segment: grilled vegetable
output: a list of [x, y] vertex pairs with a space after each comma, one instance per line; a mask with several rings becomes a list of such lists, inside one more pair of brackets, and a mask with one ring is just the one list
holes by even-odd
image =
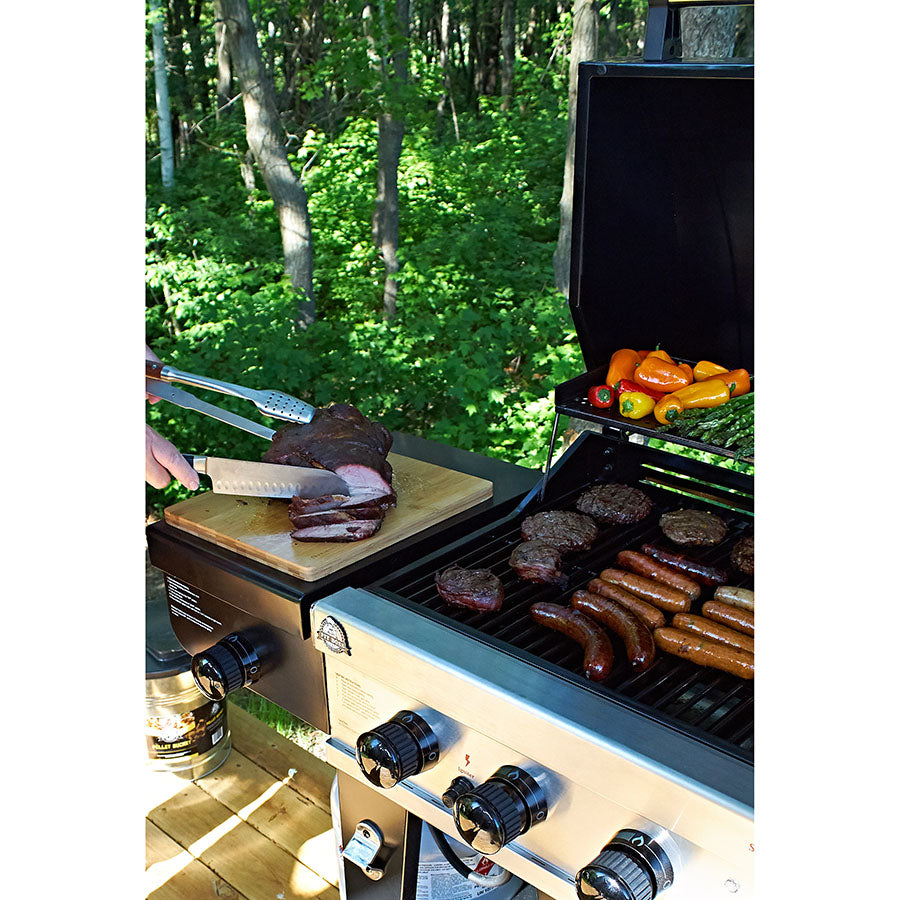
[[688, 379], [688, 383], [689, 385], [694, 382], [695, 378], [691, 366], [687, 363], [678, 363], [678, 368], [682, 370], [685, 374]]
[[687, 386], [690, 382], [685, 372], [675, 364], [667, 361], [651, 354], [634, 370], [633, 379], [638, 385], [665, 393], [672, 392]]
[[698, 382], [703, 381], [712, 376], [728, 372], [727, 368], [707, 360], [701, 360], [694, 366], [693, 371], [694, 380]]
[[710, 380], [721, 380], [728, 386], [732, 397], [737, 397], [749, 393], [750, 389], [750, 377], [747, 369], [737, 369], [727, 372], [711, 376]]
[[626, 392], [633, 392], [642, 393], [650, 397], [655, 401], [659, 400], [665, 395], [661, 392], [646, 388], [632, 381], [626, 379], [622, 379], [614, 385], [617, 397]]
[[727, 403], [715, 408], [702, 408], [687, 410], [680, 414], [668, 430], [673, 434], [688, 437], [719, 446], [733, 451], [739, 456], [753, 456], [754, 424], [754, 393], [743, 396], [734, 397]]
[[627, 418], [634, 419], [640, 419], [650, 414], [654, 410], [655, 402], [653, 398], [644, 393], [638, 392], [624, 392], [619, 397], [619, 410], [620, 414]]
[[657, 421], [663, 424], [672, 424], [676, 419], [684, 410], [684, 406], [680, 399], [676, 396], [677, 393], [664, 395], [656, 404], [654, 408], [654, 415]]
[[667, 352], [657, 348], [648, 352], [644, 358], [648, 357], [661, 359], [671, 364], [674, 364], [674, 360]]
[[589, 389], [587, 396], [589, 402], [594, 406], [598, 408], [608, 408], [612, 406], [615, 399], [614, 391], [609, 385], [605, 385], [594, 386]]
[[608, 385], [614, 385], [619, 381], [623, 379], [631, 379], [637, 366], [638, 366], [641, 360], [637, 352], [630, 349], [619, 349], [612, 355], [605, 383]]
[[672, 396], [677, 397], [682, 404], [684, 409], [709, 408], [720, 406], [729, 401], [731, 395], [727, 385], [716, 378], [711, 378], [706, 381], [692, 384], [673, 393]]

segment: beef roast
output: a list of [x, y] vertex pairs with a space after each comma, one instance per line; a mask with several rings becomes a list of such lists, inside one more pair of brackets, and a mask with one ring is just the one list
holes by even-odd
[[570, 511], [551, 510], [537, 513], [524, 519], [521, 526], [521, 535], [525, 541], [542, 540], [555, 546], [563, 553], [588, 549], [597, 537], [598, 527], [590, 517], [581, 513]]
[[566, 579], [561, 570], [562, 555], [559, 549], [553, 544], [543, 540], [524, 541], [517, 545], [510, 556], [509, 564], [516, 572], [521, 579], [534, 582], [561, 584], [565, 583]]
[[328, 407], [317, 409], [311, 422], [304, 424], [290, 424], [278, 430], [273, 437], [272, 445], [263, 456], [263, 461], [272, 463], [319, 467], [335, 472], [349, 485], [351, 497], [361, 499], [366, 494], [371, 499], [392, 493], [392, 470], [386, 458], [392, 443], [392, 437], [385, 427], [368, 419], [354, 407], [347, 404], [332, 404]]
[[708, 511], [692, 509], [680, 509], [672, 512], [664, 513], [660, 518], [659, 525], [666, 537], [677, 544], [697, 546], [712, 546], [722, 541], [727, 532], [727, 525], [722, 519]]
[[504, 597], [504, 590], [499, 578], [487, 569], [467, 569], [454, 565], [436, 575], [436, 587], [439, 594], [445, 601], [454, 605], [481, 611], [495, 611], [501, 608]]
[[326, 495], [314, 498], [293, 497], [287, 509], [294, 530], [290, 536], [296, 540], [349, 542], [367, 538], [379, 530], [388, 509], [396, 505], [397, 498], [392, 486], [392, 469], [386, 458], [392, 443], [392, 436], [383, 426], [368, 419], [354, 407], [344, 404], [333, 404], [329, 407], [317, 409], [311, 423], [287, 425], [277, 431], [263, 461], [287, 465], [309, 466], [327, 469], [339, 475], [348, 485], [349, 493]]
[[651, 499], [641, 490], [625, 484], [612, 483], [601, 485], [595, 485], [580, 495], [576, 503], [576, 509], [602, 522], [614, 524], [627, 524], [639, 522], [648, 516], [652, 507]]

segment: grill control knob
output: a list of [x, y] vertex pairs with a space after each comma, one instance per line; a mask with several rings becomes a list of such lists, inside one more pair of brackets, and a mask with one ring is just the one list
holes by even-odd
[[212, 700], [221, 700], [228, 694], [258, 680], [261, 675], [271, 667], [273, 659], [273, 648], [262, 632], [251, 630], [246, 632], [236, 632], [228, 635], [216, 644], [193, 656], [191, 666], [194, 682], [202, 694]]
[[577, 896], [582, 900], [653, 900], [657, 895], [671, 886], [673, 879], [673, 868], [668, 856], [658, 843], [642, 832], [626, 829], [617, 833], [596, 859], [576, 874]]
[[414, 712], [402, 710], [387, 722], [359, 736], [356, 746], [356, 759], [365, 777], [377, 787], [391, 788], [404, 779], [424, 771], [437, 763], [440, 751], [437, 738], [427, 722]]
[[533, 777], [516, 766], [503, 766], [481, 785], [458, 795], [454, 805], [454, 819], [458, 830], [463, 839], [478, 852], [488, 855], [495, 853], [533, 826], [546, 818], [547, 804], [543, 791]]
[[441, 797], [443, 805], [448, 808], [452, 809], [457, 799], [461, 794], [474, 788], [474, 784], [467, 778], [459, 776], [453, 779], [450, 784]]

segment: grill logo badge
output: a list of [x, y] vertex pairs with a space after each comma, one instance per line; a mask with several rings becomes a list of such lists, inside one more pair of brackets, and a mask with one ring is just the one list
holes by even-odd
[[343, 627], [337, 620], [330, 616], [328, 616], [323, 619], [317, 632], [317, 637], [325, 646], [330, 651], [336, 653], [344, 653], [351, 656], [349, 644], [346, 633]]

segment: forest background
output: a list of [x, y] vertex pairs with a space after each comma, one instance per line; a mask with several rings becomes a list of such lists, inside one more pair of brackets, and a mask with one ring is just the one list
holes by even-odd
[[[389, 427], [535, 468], [544, 463], [552, 421], [553, 387], [584, 370], [567, 303], [575, 71], [579, 60], [641, 56], [647, 0], [338, 0], [149, 0], [146, 32], [146, 336], [165, 363], [249, 387], [280, 389], [313, 403], [347, 402]], [[260, 439], [161, 402], [147, 409], [147, 420], [182, 450], [253, 459], [261, 455]], [[685, 56], [753, 56], [752, 6], [684, 10]], [[163, 491], [147, 488], [148, 510], [158, 510], [186, 493], [175, 483]], [[216, 394], [214, 402], [247, 416], [247, 404]]]

